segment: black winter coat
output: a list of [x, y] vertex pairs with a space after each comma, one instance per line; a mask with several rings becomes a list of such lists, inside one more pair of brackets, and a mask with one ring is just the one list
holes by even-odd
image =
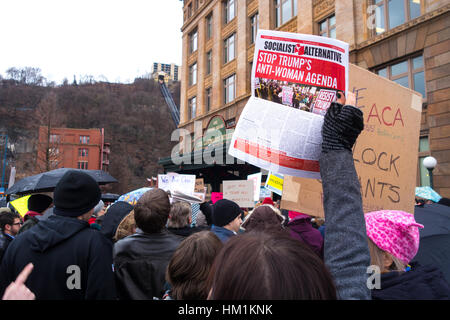
[[114, 244], [114, 265], [117, 291], [119, 299], [151, 300], [155, 297], [160, 298], [164, 295], [165, 274], [167, 266], [174, 252], [184, 238], [173, 234], [165, 230], [163, 232], [154, 234], [148, 234], [138, 229], [136, 233], [120, 240]]
[[418, 264], [412, 264], [412, 270], [405, 272], [390, 272], [381, 275], [381, 289], [372, 289], [372, 299], [377, 300], [446, 300], [450, 299], [450, 286], [446, 281], [441, 271], [435, 267], [431, 266], [421, 266]]
[[100, 232], [89, 227], [87, 222], [74, 218], [52, 215], [47, 220], [41, 221], [34, 227], [16, 237], [9, 247], [2, 262], [0, 278], [0, 290], [2, 295], [6, 288], [29, 262], [34, 263], [34, 268], [25, 284], [35, 295], [36, 299], [67, 300], [81, 300], [112, 299], [116, 298], [113, 272], [112, 267], [112, 245]]
[[13, 239], [7, 235], [5, 235], [1, 230], [0, 233], [0, 265], [5, 252], [9, 245], [12, 241]]

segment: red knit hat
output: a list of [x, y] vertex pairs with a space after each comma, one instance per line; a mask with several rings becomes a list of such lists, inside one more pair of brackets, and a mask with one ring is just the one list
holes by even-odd
[[263, 200], [262, 204], [267, 204], [274, 205], [274, 204], [273, 200], [269, 197], [267, 197]]

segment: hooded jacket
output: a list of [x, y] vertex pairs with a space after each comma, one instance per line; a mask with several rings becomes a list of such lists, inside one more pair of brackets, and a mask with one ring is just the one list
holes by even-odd
[[291, 237], [292, 237], [301, 241], [310, 247], [317, 255], [323, 259], [323, 245], [324, 241], [320, 231], [314, 228], [311, 223], [311, 217], [304, 214], [300, 214], [290, 221], [287, 225], [289, 229]]
[[8, 249], [2, 262], [0, 276], [0, 290], [2, 294], [6, 288], [29, 262], [33, 262], [34, 268], [26, 282], [26, 286], [35, 294], [37, 300], [83, 300], [116, 299], [112, 263], [112, 244], [99, 232], [89, 227], [87, 222], [74, 218], [52, 215], [46, 220], [41, 221], [31, 229], [17, 236]]
[[137, 229], [135, 234], [129, 236], [117, 241], [114, 245], [114, 264], [117, 289], [119, 299], [127, 300], [131, 299], [136, 300], [152, 300], [154, 297], [161, 298], [165, 291], [164, 289], [166, 268], [174, 252], [184, 238], [173, 234], [164, 229], [162, 232], [150, 234]]
[[377, 300], [413, 300], [417, 299], [422, 300], [450, 300], [450, 287], [440, 270], [433, 266], [422, 266], [418, 264], [412, 265], [412, 270], [405, 272], [391, 272], [382, 274], [380, 283], [381, 289], [372, 289], [372, 299]]

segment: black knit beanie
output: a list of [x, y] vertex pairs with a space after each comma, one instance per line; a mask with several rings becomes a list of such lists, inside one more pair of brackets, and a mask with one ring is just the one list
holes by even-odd
[[234, 219], [240, 215], [243, 215], [243, 211], [240, 209], [239, 205], [232, 201], [227, 199], [221, 199], [212, 205], [212, 220], [213, 224], [217, 226], [222, 227], [228, 224], [234, 220]]
[[62, 216], [73, 217], [77, 217], [88, 212], [97, 205], [101, 198], [101, 191], [96, 181], [89, 175], [83, 172], [74, 170], [66, 172], [56, 186], [54, 193], [54, 214]]
[[42, 213], [52, 204], [53, 200], [51, 197], [43, 194], [32, 194], [28, 199], [28, 210], [34, 211], [35, 212]]

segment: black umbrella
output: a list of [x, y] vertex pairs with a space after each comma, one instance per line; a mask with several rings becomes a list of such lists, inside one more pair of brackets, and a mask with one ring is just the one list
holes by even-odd
[[426, 204], [422, 206], [416, 206], [414, 215], [416, 222], [424, 225], [424, 229], [419, 229], [420, 237], [420, 241], [418, 253], [413, 260], [418, 262], [422, 265], [426, 265], [429, 264], [438, 267], [443, 273], [448, 283], [450, 283], [450, 207], [434, 203], [432, 204]]
[[87, 170], [67, 168], [61, 168], [46, 172], [24, 178], [14, 184], [14, 185], [7, 189], [6, 193], [7, 195], [14, 194], [18, 194], [18, 195], [31, 193], [53, 191], [56, 185], [65, 173], [71, 170], [81, 171], [87, 173], [96, 180], [99, 185], [118, 182], [117, 180], [108, 173], [104, 171], [100, 170]]

